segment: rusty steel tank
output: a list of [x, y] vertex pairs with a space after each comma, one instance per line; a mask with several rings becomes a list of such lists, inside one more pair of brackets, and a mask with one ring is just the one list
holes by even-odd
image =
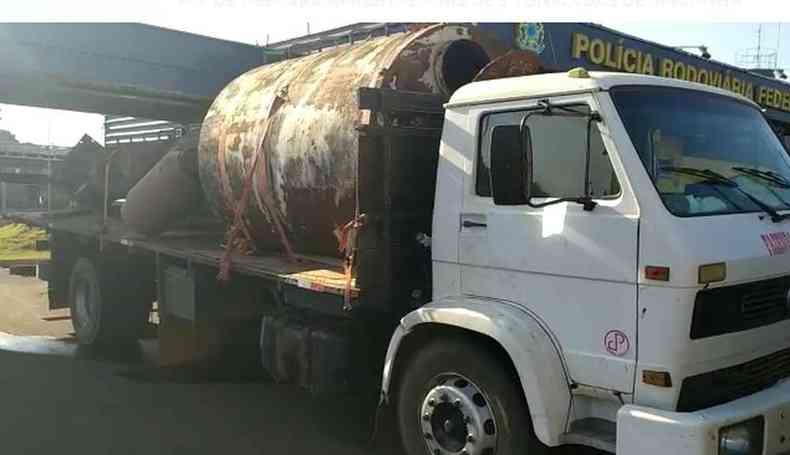
[[248, 173], [253, 166], [247, 206], [244, 210], [244, 227], [259, 250], [280, 249], [287, 243], [298, 253], [338, 256], [338, 242], [333, 231], [355, 217], [358, 134], [356, 130], [361, 114], [357, 104], [357, 88], [377, 87], [436, 94], [447, 99], [460, 86], [471, 81], [500, 49], [474, 26], [437, 24], [416, 31], [375, 38], [268, 65], [252, 70], [233, 81], [219, 94], [205, 117], [199, 143], [199, 164], [200, 180], [209, 205], [228, 222], [232, 221], [234, 208], [241, 198]]

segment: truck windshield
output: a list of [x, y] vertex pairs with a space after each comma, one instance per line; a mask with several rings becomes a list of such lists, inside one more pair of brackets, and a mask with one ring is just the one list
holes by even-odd
[[784, 147], [756, 107], [733, 98], [699, 91], [664, 87], [628, 86], [612, 88], [611, 95], [630, 138], [668, 210], [678, 216], [696, 216], [763, 211], [773, 212], [790, 208], [790, 160]]

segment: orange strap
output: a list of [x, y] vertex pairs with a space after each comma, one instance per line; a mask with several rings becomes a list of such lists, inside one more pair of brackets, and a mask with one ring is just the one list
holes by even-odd
[[[244, 217], [253, 183], [253, 178], [263, 152], [263, 145], [266, 141], [269, 129], [267, 124], [266, 129], [256, 147], [252, 165], [246, 173], [240, 199], [233, 206], [233, 220], [226, 234], [225, 250], [220, 260], [217, 278], [222, 283], [229, 281], [232, 264], [232, 254], [235, 250], [243, 254], [248, 254], [254, 250], [254, 243], [248, 227]], [[296, 258], [281, 221], [275, 210], [268, 202], [269, 197], [263, 197], [264, 208], [268, 211], [286, 255], [289, 260], [295, 262]], [[284, 103], [285, 96], [278, 94], [272, 103], [268, 117], [270, 120], [275, 110]], [[267, 168], [264, 164], [261, 168], [262, 187], [266, 188], [268, 180]]]
[[333, 231], [338, 241], [338, 250], [345, 254], [344, 267], [345, 282], [344, 295], [344, 303], [343, 308], [346, 312], [352, 309], [351, 302], [351, 295], [353, 276], [357, 246], [357, 235], [360, 228], [364, 225], [366, 215], [362, 214], [355, 217], [354, 219], [342, 226], [339, 226]]
[[233, 205], [233, 220], [226, 234], [225, 250], [219, 264], [218, 280], [224, 283], [229, 281], [232, 262], [231, 256], [235, 249], [243, 254], [249, 253], [253, 241], [244, 221], [244, 215], [252, 186], [254, 171], [257, 166], [261, 154], [260, 146], [256, 149], [252, 167], [251, 167], [246, 174], [241, 196], [238, 202]]

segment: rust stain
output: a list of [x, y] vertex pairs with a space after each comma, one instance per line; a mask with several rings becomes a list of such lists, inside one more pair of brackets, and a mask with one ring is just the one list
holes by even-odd
[[[240, 196], [247, 169], [257, 153], [262, 154], [253, 173], [253, 197], [248, 198], [244, 221], [258, 249], [277, 248], [278, 223], [298, 253], [338, 256], [337, 243], [332, 232], [335, 227], [354, 217], [356, 181], [358, 160], [358, 138], [356, 128], [361, 118], [357, 103], [357, 89], [361, 87], [384, 87], [449, 96], [452, 90], [445, 81], [443, 61], [449, 44], [462, 39], [474, 43], [481, 35], [473, 25], [434, 25], [420, 26], [415, 32], [390, 35], [340, 46], [317, 53], [260, 67], [237, 78], [222, 91], [210, 108], [202, 129], [199, 150], [199, 166], [201, 182], [210, 204], [228, 220]], [[493, 46], [477, 43], [486, 52]]]
[[537, 74], [545, 72], [540, 59], [536, 53], [529, 51], [510, 51], [505, 54], [493, 60], [477, 74], [474, 80], [476, 81]]
[[481, 45], [492, 61], [496, 59], [508, 52], [511, 48], [507, 45], [491, 32], [487, 32], [478, 28], [473, 28], [470, 30], [471, 40]]

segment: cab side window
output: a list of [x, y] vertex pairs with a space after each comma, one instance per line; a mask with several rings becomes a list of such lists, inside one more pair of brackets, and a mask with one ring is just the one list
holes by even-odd
[[[540, 173], [533, 172], [532, 197], [576, 197], [584, 194], [587, 129], [587, 118], [558, 115], [531, 115], [526, 124], [530, 129], [535, 169], [540, 169]], [[517, 134], [509, 134], [518, 128], [522, 119], [529, 111], [490, 113], [482, 119], [480, 140], [477, 159], [475, 192], [478, 196], [491, 197], [491, 188], [490, 161], [491, 151], [507, 147], [520, 147]], [[604, 198], [618, 196], [621, 190], [597, 126], [593, 124], [590, 136], [590, 167], [589, 194], [594, 198]], [[590, 108], [584, 106], [572, 106], [577, 110]]]

